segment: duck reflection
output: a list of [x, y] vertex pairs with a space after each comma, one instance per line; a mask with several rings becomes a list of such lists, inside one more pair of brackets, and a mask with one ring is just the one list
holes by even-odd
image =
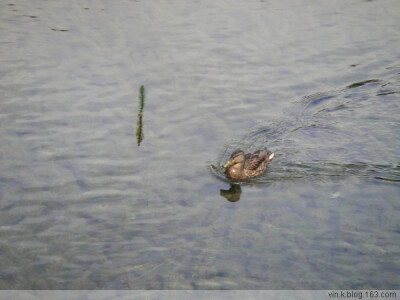
[[232, 202], [236, 202], [240, 200], [241, 192], [242, 194], [241, 188], [239, 184], [235, 184], [231, 183], [230, 186], [229, 190], [225, 190], [221, 189], [220, 191], [220, 195], [225, 198], [229, 201]]

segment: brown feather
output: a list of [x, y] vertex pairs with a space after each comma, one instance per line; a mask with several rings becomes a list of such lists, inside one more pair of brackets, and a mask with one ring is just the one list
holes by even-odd
[[251, 153], [245, 155], [245, 161], [244, 168], [250, 170], [257, 170], [262, 164], [265, 160], [267, 156], [267, 151], [265, 150], [258, 150], [257, 152]]

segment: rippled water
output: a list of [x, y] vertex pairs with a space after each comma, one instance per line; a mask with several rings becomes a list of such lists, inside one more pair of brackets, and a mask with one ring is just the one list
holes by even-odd
[[[9, 289], [390, 289], [400, 289], [400, 56], [398, 51], [400, 16], [400, 3], [396, 1], [304, 1], [273, 2], [209, 1], [199, 3], [122, 1], [115, 5], [105, 1], [71, 4], [64, 1], [10, 1], [1, 3], [0, 71], [0, 289]], [[232, 184], [223, 176], [220, 165], [239, 147], [249, 152], [265, 146], [274, 151], [275, 157], [265, 173], [240, 185]]]
[[[246, 182], [253, 183], [267, 183], [286, 179], [290, 181], [294, 179], [321, 180], [328, 180], [332, 177], [356, 176], [362, 178], [377, 179], [395, 182], [400, 182], [400, 168], [398, 152], [400, 148], [399, 130], [399, 121], [400, 67], [388, 69], [382, 77], [389, 76], [386, 80], [371, 79], [360, 82], [353, 83], [340, 90], [314, 94], [295, 102], [290, 110], [286, 110], [282, 116], [251, 131], [238, 141], [231, 143], [224, 152], [219, 162], [210, 169], [219, 177], [225, 179], [224, 170], [221, 166], [227, 160], [234, 149], [241, 148], [247, 152], [266, 147], [276, 152], [274, 162], [264, 174]], [[353, 89], [362, 89], [362, 93]], [[390, 98], [386, 96], [396, 94]]]

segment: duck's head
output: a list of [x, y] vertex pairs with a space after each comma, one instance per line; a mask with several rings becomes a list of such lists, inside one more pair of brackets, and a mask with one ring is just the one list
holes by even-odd
[[239, 149], [236, 149], [231, 155], [230, 159], [225, 163], [224, 168], [227, 168], [231, 166], [236, 164], [240, 164], [244, 162], [245, 158], [245, 155], [243, 151]]

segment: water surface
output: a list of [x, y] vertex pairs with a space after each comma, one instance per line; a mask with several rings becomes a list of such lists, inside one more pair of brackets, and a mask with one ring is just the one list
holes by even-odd
[[[399, 289], [400, 275], [400, 129], [400, 56], [398, 50], [400, 18], [399, 1], [263, 1], [149, 2], [135, 1], [70, 3], [39, 1], [2, 1], [0, 12], [0, 289]], [[237, 147], [249, 151], [268, 146], [276, 155], [266, 174], [238, 186], [230, 184], [222, 174], [220, 166]], [[145, 87], [145, 101], [139, 100], [141, 85]]]

